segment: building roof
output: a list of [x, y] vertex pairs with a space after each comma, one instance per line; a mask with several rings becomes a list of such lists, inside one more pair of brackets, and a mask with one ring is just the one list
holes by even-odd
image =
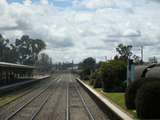
[[4, 67], [17, 68], [21, 68], [34, 69], [34, 66], [23, 65], [19, 64], [10, 63], [4, 62], [0, 62], [0, 67]]

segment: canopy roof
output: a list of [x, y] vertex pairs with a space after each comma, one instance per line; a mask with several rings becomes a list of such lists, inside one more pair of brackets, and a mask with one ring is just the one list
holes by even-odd
[[11, 68], [22, 68], [26, 69], [24, 68], [29, 69], [34, 69], [35, 67], [34, 66], [30, 66], [26, 65], [16, 64], [4, 62], [0, 62], [0, 67]]

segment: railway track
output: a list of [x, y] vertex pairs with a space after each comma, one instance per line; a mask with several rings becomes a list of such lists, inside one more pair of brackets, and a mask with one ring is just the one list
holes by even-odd
[[[58, 77], [57, 79], [52, 81], [53, 82], [49, 82], [47, 81], [42, 83], [43, 86], [40, 87], [40, 86], [36, 88], [34, 88], [35, 90], [29, 93], [25, 96], [25, 94], [21, 99], [21, 97], [16, 101], [9, 103], [10, 104], [5, 106], [7, 107], [4, 106], [4, 110], [3, 108], [2, 111], [0, 113], [0, 119], [4, 120], [11, 119], [19, 112], [24, 108], [38, 97], [42, 95], [40, 94], [46, 93], [44, 92], [48, 90], [46, 89], [49, 89], [52, 84], [53, 83], [57, 81], [58, 81]], [[47, 103], [47, 96], [45, 100]], [[38, 104], [42, 106], [44, 105], [40, 104]], [[45, 104], [45, 102], [42, 103]]]
[[70, 74], [61, 74], [59, 78], [58, 80], [58, 78], [52, 82], [45, 85], [42, 85], [40, 89], [39, 90], [35, 90], [32, 94], [33, 95], [27, 97], [27, 100], [24, 100], [24, 102], [20, 103], [16, 107], [12, 108], [10, 107], [11, 110], [6, 111], [3, 116], [2, 118], [0, 115], [0, 120], [108, 120], [108, 119], [103, 113], [93, 100], [81, 86], [74, 80], [74, 76]]
[[88, 120], [95, 120], [94, 117], [90, 111], [86, 103], [85, 102], [85, 101], [78, 88], [77, 89], [77, 85], [74, 81], [73, 83], [73, 78], [70, 76], [71, 83], [70, 81], [69, 84], [67, 87], [68, 87], [67, 92], [67, 113], [66, 120], [75, 120], [79, 119]]
[[40, 114], [36, 116], [35, 120], [45, 120], [43, 119], [50, 120], [66, 120], [67, 117], [66, 116], [67, 112], [66, 111], [67, 106], [66, 108], [67, 102], [66, 104], [67, 96], [67, 91], [66, 93], [68, 86], [67, 88], [68, 82], [68, 75], [64, 74], [62, 76], [61, 82], [60, 80], [57, 90], [56, 88], [52, 96], [48, 102], [44, 107], [42, 111], [39, 113]]
[[58, 81], [56, 86], [54, 90], [50, 96], [49, 100], [47, 102], [43, 108], [37, 115], [34, 119], [37, 120], [45, 120], [43, 119], [50, 120], [54, 120], [52, 119], [56, 120], [59, 116], [59, 113], [61, 113], [61, 105], [63, 106], [61, 102], [62, 102], [61, 99], [62, 101], [65, 96], [62, 95], [65, 95], [61, 93], [62, 89], [65, 85], [63, 78], [63, 76], [62, 74], [61, 80]]
[[111, 120], [107, 114], [109, 114], [105, 112], [107, 111], [105, 111], [101, 108], [102, 106], [101, 105], [99, 106], [96, 100], [93, 99], [88, 93], [80, 84], [76, 82], [75, 84], [77, 85], [77, 90], [78, 88], [81, 95], [84, 99], [85, 103], [90, 111], [90, 114], [91, 112], [93, 116], [94, 114], [94, 119], [97, 120]]
[[52, 111], [50, 115], [51, 115], [50, 119], [53, 120], [66, 120], [66, 102], [65, 102], [67, 97], [66, 93], [67, 89], [67, 84], [68, 82], [66, 80], [66, 75], [64, 75], [61, 82], [60, 89], [57, 94], [58, 94], [57, 98], [58, 98], [52, 108]]
[[[50, 88], [54, 87], [54, 83], [53, 85], [54, 82], [50, 83], [47, 87], [42, 90], [36, 95], [34, 96], [28, 101], [20, 107], [15, 111], [8, 116], [5, 120], [10, 120], [14, 119], [17, 120], [17, 119], [19, 120], [27, 118], [25, 119], [29, 120], [27, 119], [33, 120], [45, 104], [48, 100], [51, 93], [51, 92]], [[27, 116], [26, 114], [27, 111]]]
[[33, 88], [33, 86], [27, 87], [22, 90], [25, 92], [19, 93], [21, 94], [17, 93], [17, 92], [11, 94], [18, 94], [20, 95], [17, 95], [17, 97], [15, 99], [11, 100], [8, 102], [0, 106], [0, 109], [4, 109], [2, 108], [6, 106], [9, 104], [10, 104], [15, 101], [23, 97], [32, 92], [34, 92], [32, 91], [36, 88], [37, 89], [41, 87], [35, 85]]

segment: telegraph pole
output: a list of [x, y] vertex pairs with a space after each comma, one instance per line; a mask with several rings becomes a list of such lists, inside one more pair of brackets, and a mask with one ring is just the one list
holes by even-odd
[[74, 61], [72, 59], [72, 70], [73, 72]]
[[141, 46], [141, 61], [143, 64], [143, 46]]
[[105, 61], [107, 61], [108, 60], [106, 55], [105, 57]]

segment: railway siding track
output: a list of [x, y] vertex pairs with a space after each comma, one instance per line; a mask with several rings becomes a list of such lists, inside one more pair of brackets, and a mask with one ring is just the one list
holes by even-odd
[[81, 91], [77, 88], [76, 84], [75, 86], [77, 91], [79, 95], [84, 106], [86, 111], [87, 111], [88, 115], [90, 119], [91, 120], [95, 120], [94, 116], [93, 115], [90, 111], [83, 97], [80, 92]]
[[84, 100], [84, 99], [79, 90], [77, 87], [76, 83], [72, 80], [73, 78], [71, 77], [71, 82], [69, 86], [68, 85], [69, 89], [69, 100], [68, 105], [69, 103], [68, 108], [69, 106], [68, 111], [68, 116], [69, 114], [68, 119], [71, 120], [95, 120], [94, 117], [90, 111], [87, 105]]
[[52, 89], [52, 93], [49, 98], [49, 99], [45, 105], [44, 104], [43, 108], [37, 115], [34, 119], [37, 120], [42, 120], [46, 119], [49, 120], [53, 120], [53, 118], [55, 118], [58, 113], [57, 109], [61, 104], [60, 99], [62, 99], [63, 95], [61, 92], [61, 89], [64, 85], [63, 78], [60, 79], [62, 80], [60, 80], [56, 83], [56, 87], [55, 87], [53, 91]]
[[[48, 87], [46, 88], [39, 93], [35, 96], [30, 99], [29, 101], [24, 104], [14, 112], [8, 116], [5, 120], [17, 119], [21, 120], [23, 116], [23, 120], [25, 116], [27, 118], [31, 115], [32, 115], [31, 117], [31, 119], [33, 115], [31, 114], [34, 114], [34, 111], [35, 113], [37, 108], [39, 110], [41, 108], [41, 104], [39, 103], [43, 103], [44, 100], [46, 103], [46, 94], [43, 95], [43, 93], [44, 93], [48, 90], [50, 86], [46, 86]], [[40, 104], [40, 108], [39, 106]]]
[[[2, 101], [0, 101], [1, 102], [4, 104], [1, 104], [0, 108], [0, 112], [1, 114], [1, 109], [2, 109], [6, 106], [10, 104], [11, 104], [19, 99], [20, 99], [30, 93], [34, 91], [33, 90], [40, 88], [40, 82], [37, 86], [37, 84], [35, 84], [32, 86], [31, 87], [30, 85], [26, 87], [21, 91], [25, 91], [23, 92], [20, 91], [22, 90], [18, 90], [18, 93], [17, 90], [14, 92], [8, 95], [8, 94], [0, 97], [4, 100]], [[14, 96], [14, 98], [10, 100], [6, 100], [5, 96], [6, 97], [7, 96]], [[41, 81], [41, 82], [43, 85], [45, 81]], [[44, 79], [48, 78], [50, 77], [46, 77]], [[42, 80], [41, 78], [40, 80]], [[4, 101], [6, 102], [3, 102]]]
[[19, 111], [24, 107], [21, 107], [27, 105], [28, 102], [28, 105], [30, 101], [31, 103], [33, 99], [34, 100], [36, 97], [37, 95], [37, 97], [48, 89], [51, 85], [51, 83], [56, 81], [59, 79], [55, 79], [55, 80], [51, 82], [45, 81], [47, 82], [42, 82], [40, 86], [39, 87], [37, 86], [38, 87], [33, 89], [35, 90], [31, 92], [25, 96], [22, 96], [24, 97], [18, 99], [18, 100], [12, 102], [5, 106], [4, 107], [1, 111], [0, 114], [0, 119], [4, 120], [7, 119], [5, 120], [12, 118], [11, 116], [13, 115], [14, 117], [14, 113], [15, 115], [17, 110], [17, 112]]
[[85, 92], [83, 93], [86, 93], [91, 96], [92, 100], [94, 100], [99, 107], [101, 108], [108, 117], [108, 119], [115, 120], [134, 120], [134, 118], [133, 118], [127, 114], [115, 105], [113, 104], [103, 96], [98, 93], [89, 86], [87, 85], [82, 81], [78, 78], [76, 78], [81, 87], [79, 88], [82, 88]]
[[4, 115], [2, 117], [0, 114], [0, 119], [5, 120], [109, 120], [108, 116], [101, 109], [92, 98], [78, 82], [76, 81], [74, 76], [70, 74], [67, 74], [63, 73], [65, 74], [60, 74], [58, 78], [55, 80], [50, 82], [42, 85], [40, 88], [33, 91], [31, 95], [27, 95], [21, 102], [15, 104], [13, 108], [10, 108], [13, 106], [11, 105], [4, 111]]
[[79, 83], [75, 83], [77, 84], [77, 90], [78, 88], [81, 95], [82, 97], [83, 95], [84, 100], [87, 105], [88, 108], [92, 114], [93, 116], [94, 114], [94, 119], [97, 120], [110, 120], [109, 116], [107, 116], [109, 115], [104, 112], [106, 111], [102, 111], [104, 110], [99, 106], [98, 105], [93, 99], [85, 90], [82, 86], [81, 87]]
[[4, 120], [9, 120], [13, 119], [18, 120], [24, 119], [26, 118], [27, 120], [30, 119], [30, 120], [34, 119], [36, 115], [37, 115], [44, 105], [48, 100], [49, 96], [50, 96], [52, 87], [54, 87], [54, 86], [53, 82], [54, 84], [53, 80], [52, 83], [51, 83], [44, 89], [35, 96], [32, 97], [29, 101], [24, 104], [9, 116]]
[[53, 111], [51, 113], [51, 120], [66, 120], [66, 105], [67, 93], [66, 95], [67, 87], [67, 81], [65, 79], [66, 75], [64, 75], [61, 82], [61, 86], [59, 91], [58, 92], [58, 100], [57, 98], [56, 102], [53, 107]]
[[101, 108], [92, 98], [85, 90], [76, 80], [76, 77], [72, 75], [71, 74], [71, 78], [73, 86], [77, 92], [77, 94], [78, 94], [80, 98], [82, 103], [83, 103], [83, 106], [87, 115], [86, 118], [87, 118], [88, 116], [89, 120], [110, 120], [110, 118], [108, 116]]

